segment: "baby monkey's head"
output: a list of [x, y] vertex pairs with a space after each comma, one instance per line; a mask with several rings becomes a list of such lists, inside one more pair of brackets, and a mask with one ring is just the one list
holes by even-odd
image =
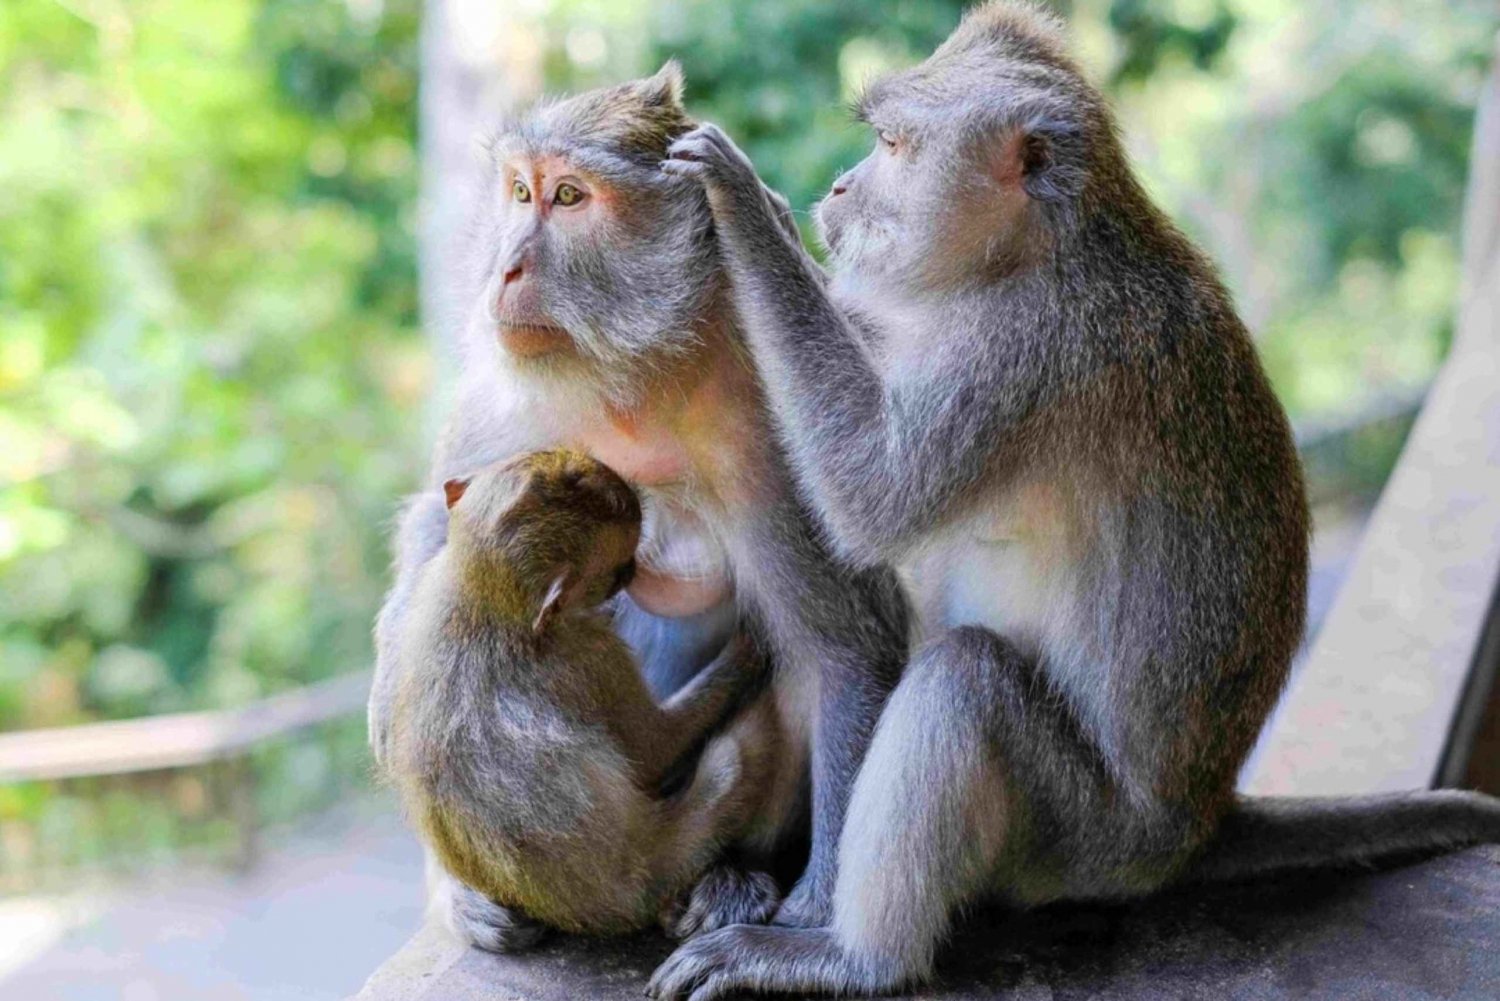
[[542, 633], [557, 618], [573, 610], [591, 609], [623, 589], [633, 578], [642, 517], [640, 503], [632, 487], [606, 465], [580, 452], [560, 449], [528, 453], [488, 467], [471, 477], [444, 483], [450, 519], [449, 541], [468, 585], [476, 588], [495, 613]]

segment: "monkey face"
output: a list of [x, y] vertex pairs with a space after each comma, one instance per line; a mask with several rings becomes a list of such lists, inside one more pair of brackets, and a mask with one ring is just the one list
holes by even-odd
[[859, 98], [856, 115], [875, 132], [872, 154], [838, 179], [818, 208], [818, 225], [838, 271], [929, 289], [951, 289], [969, 279], [1008, 274], [1043, 257], [1088, 181], [1089, 145], [1114, 143], [1106, 112], [1063, 53], [1036, 42], [1023, 43], [985, 19], [974, 16], [923, 64], [878, 80]]
[[903, 176], [907, 165], [895, 160], [885, 138], [890, 133], [881, 133], [875, 148], [867, 158], [835, 181], [828, 195], [818, 205], [815, 214], [819, 235], [838, 267], [868, 273], [903, 270], [892, 254], [904, 259], [906, 243], [896, 238], [898, 233], [912, 231], [906, 219], [910, 203], [900, 197], [904, 192], [909, 198], [916, 189], [904, 186], [912, 180]]
[[485, 328], [476, 333], [498, 339], [504, 361], [529, 376], [587, 382], [604, 390], [613, 402], [628, 403], [638, 394], [645, 374], [696, 344], [695, 324], [716, 284], [717, 265], [706, 201], [697, 186], [663, 174], [656, 168], [671, 138], [692, 126], [680, 104], [680, 75], [671, 64], [654, 77], [544, 106], [503, 130], [492, 147], [486, 271], [474, 322]]

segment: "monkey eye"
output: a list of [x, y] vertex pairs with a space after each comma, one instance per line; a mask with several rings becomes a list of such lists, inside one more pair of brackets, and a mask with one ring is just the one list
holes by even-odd
[[882, 147], [892, 152], [895, 152], [899, 144], [898, 138], [892, 133], [883, 129], [877, 131], [877, 138]]
[[568, 208], [584, 200], [584, 193], [574, 185], [566, 182], [559, 185], [554, 195], [554, 203]]
[[521, 180], [518, 179], [513, 182], [512, 192], [514, 200], [520, 203], [527, 203], [531, 201], [531, 194], [528, 188]]

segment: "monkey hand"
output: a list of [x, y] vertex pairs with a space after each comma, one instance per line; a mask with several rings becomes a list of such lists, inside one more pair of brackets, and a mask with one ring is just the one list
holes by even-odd
[[785, 199], [764, 185], [747, 155], [716, 125], [705, 123], [683, 135], [669, 147], [667, 160], [661, 162], [661, 169], [671, 175], [695, 179], [702, 183], [721, 234], [731, 237], [771, 238], [784, 245], [788, 239], [800, 239]]

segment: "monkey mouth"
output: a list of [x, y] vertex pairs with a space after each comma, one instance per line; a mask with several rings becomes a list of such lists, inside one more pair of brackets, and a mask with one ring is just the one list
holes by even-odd
[[502, 347], [510, 354], [523, 358], [531, 358], [563, 352], [577, 351], [574, 340], [566, 330], [555, 325], [543, 323], [520, 323], [501, 321], [498, 326], [498, 338]]

